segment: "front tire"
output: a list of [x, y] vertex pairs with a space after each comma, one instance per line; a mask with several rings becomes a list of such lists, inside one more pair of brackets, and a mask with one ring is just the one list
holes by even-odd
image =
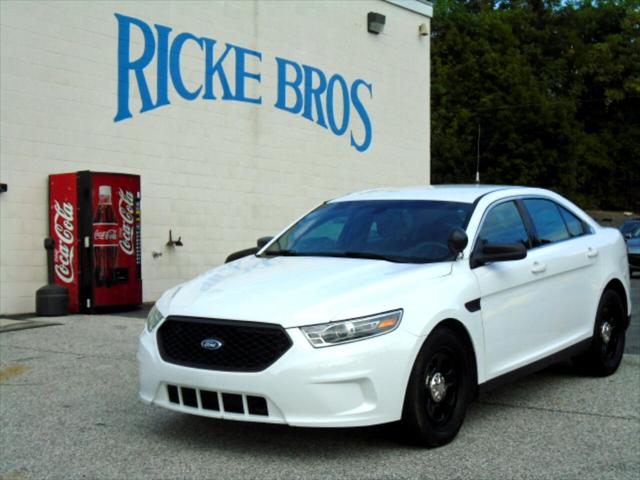
[[606, 290], [603, 294], [599, 303], [596, 316], [593, 338], [589, 349], [577, 359], [578, 367], [588, 374], [594, 376], [609, 376], [617, 371], [623, 356], [626, 335], [625, 328], [625, 308], [623, 302], [618, 293], [613, 290]]
[[426, 340], [419, 353], [411, 373], [406, 393], [401, 422], [403, 431], [411, 442], [428, 447], [435, 447], [447, 444], [455, 438], [462, 424], [475, 387], [473, 380], [475, 377], [472, 370], [474, 364], [472, 354], [464, 343], [452, 330], [441, 328], [434, 331]]

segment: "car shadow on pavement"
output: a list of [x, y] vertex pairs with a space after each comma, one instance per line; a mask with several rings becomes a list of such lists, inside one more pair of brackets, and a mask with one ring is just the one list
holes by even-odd
[[309, 428], [247, 422], [239, 422], [172, 413], [155, 426], [156, 434], [187, 446], [213, 447], [217, 449], [241, 452], [250, 452], [257, 455], [282, 456], [311, 454], [317, 455], [319, 449], [323, 454], [335, 458], [350, 450], [352, 455], [353, 445], [358, 445], [366, 449], [385, 449], [402, 444], [395, 424], [353, 428]]
[[[158, 435], [164, 438], [172, 438], [178, 445], [191, 447], [214, 448], [238, 452], [251, 452], [256, 455], [282, 456], [312, 454], [317, 455], [318, 450], [333, 458], [352, 455], [355, 444], [359, 450], [379, 450], [421, 448], [410, 443], [404, 436], [398, 423], [379, 425], [368, 427], [330, 428], [310, 428], [281, 425], [223, 420], [163, 411], [161, 419], [152, 427]], [[577, 376], [570, 363], [553, 365], [534, 375], [515, 382], [511, 384], [535, 390], [537, 385]], [[483, 416], [500, 407], [491, 403], [492, 392], [490, 397], [482, 397], [471, 404], [463, 429], [473, 429], [474, 420], [478, 415]], [[510, 386], [506, 386], [494, 391], [498, 394]]]
[[[349, 458], [356, 450], [363, 455], [375, 455], [376, 453], [420, 448], [407, 441], [397, 423], [369, 427], [347, 428], [308, 428], [280, 425], [222, 420], [157, 410], [153, 415], [155, 419], [147, 425], [160, 438], [170, 438], [175, 447], [225, 450], [231, 453], [252, 455], [263, 458], [286, 457], [301, 455], [324, 456], [334, 459]], [[598, 379], [591, 380], [582, 374], [569, 361], [553, 365], [535, 374], [528, 376], [483, 395], [471, 404], [461, 432], [466, 439], [462, 442], [452, 442], [459, 448], [480, 442], [479, 432], [486, 428], [487, 422], [494, 423], [504, 416], [505, 407], [578, 413], [586, 408], [580, 402], [585, 392], [591, 392]], [[631, 369], [638, 365], [637, 359], [628, 360]], [[591, 407], [583, 412], [591, 415]]]

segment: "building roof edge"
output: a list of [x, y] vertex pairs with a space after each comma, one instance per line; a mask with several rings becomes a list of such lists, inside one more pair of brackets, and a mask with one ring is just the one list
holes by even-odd
[[430, 1], [423, 0], [382, 0], [388, 3], [395, 5], [426, 17], [431, 18], [433, 17], [433, 7]]

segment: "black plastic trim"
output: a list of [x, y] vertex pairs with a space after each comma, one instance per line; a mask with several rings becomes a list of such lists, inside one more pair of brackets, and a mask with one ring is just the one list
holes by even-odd
[[549, 366], [571, 358], [583, 352], [589, 348], [593, 338], [588, 338], [563, 350], [544, 358], [489, 380], [479, 385], [478, 386], [478, 393], [483, 394], [543, 369]]
[[268, 416], [268, 408], [266, 399], [262, 397], [254, 396], [247, 396], [247, 403], [249, 414], [253, 415]]
[[[93, 313], [95, 304], [93, 296], [94, 292], [93, 284], [94, 268], [92, 233], [93, 219], [92, 196], [92, 172], [88, 171], [77, 172], [77, 186], [78, 232], [79, 266], [78, 271], [79, 279], [78, 283], [79, 287], [79, 295], [80, 311]], [[85, 237], [89, 237], [89, 248], [86, 248], [84, 243]], [[90, 307], [87, 307], [87, 300], [90, 300]]]
[[197, 408], [198, 406], [196, 390], [193, 388], [185, 387], [181, 387], [183, 405], [188, 407]]
[[482, 299], [478, 298], [465, 303], [465, 308], [471, 313], [479, 311], [481, 308], [481, 300]]
[[229, 413], [233, 413], [244, 414], [244, 407], [242, 399], [242, 396], [238, 394], [222, 393], [223, 405], [224, 411]]
[[178, 391], [177, 387], [173, 385], [167, 385], [167, 389], [168, 397], [170, 402], [176, 404], [180, 404], [179, 398]]
[[529, 244], [527, 248], [529, 250], [534, 248], [539, 245], [536, 230], [531, 217], [523, 202], [521, 197], [515, 199], [516, 206], [520, 214], [521, 218], [523, 222], [529, 238]]
[[219, 405], [219, 401], [217, 392], [212, 392], [204, 390], [200, 390], [200, 395], [202, 408], [208, 410], [219, 411], [220, 409]]

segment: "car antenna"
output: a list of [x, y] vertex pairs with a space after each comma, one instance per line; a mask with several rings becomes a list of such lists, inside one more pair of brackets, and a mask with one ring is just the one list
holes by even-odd
[[476, 185], [480, 185], [480, 174], [479, 170], [480, 164], [480, 137], [481, 133], [480, 122], [478, 125], [477, 147], [477, 159], [476, 172], [475, 181]]

